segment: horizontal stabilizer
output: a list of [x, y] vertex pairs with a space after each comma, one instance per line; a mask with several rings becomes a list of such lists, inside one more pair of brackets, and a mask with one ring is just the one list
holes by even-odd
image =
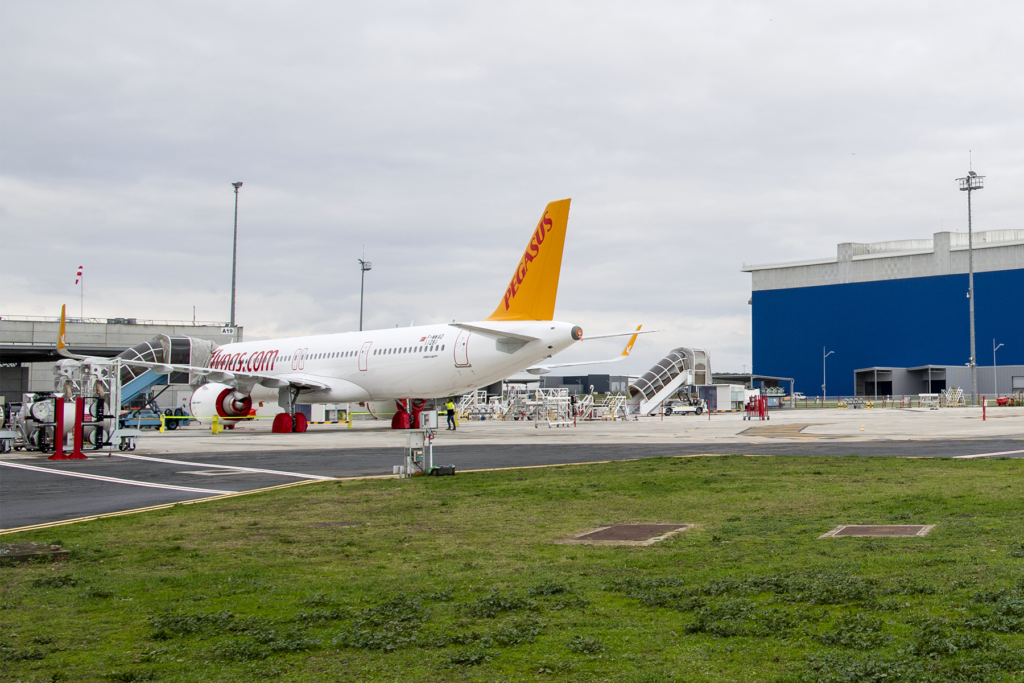
[[495, 327], [487, 327], [475, 324], [459, 323], [450, 323], [451, 326], [471, 332], [483, 336], [498, 339], [505, 338], [523, 342], [537, 341], [541, 338], [511, 332]]
[[[553, 364], [548, 364], [527, 368], [526, 372], [536, 375], [547, 374], [553, 369], [557, 368], [608, 363], [621, 361], [629, 356], [638, 335], [643, 333], [641, 331], [642, 325], [638, 325], [635, 331], [625, 334], [631, 334], [630, 339], [621, 353], [617, 356], [610, 359], [594, 361], [587, 361]], [[618, 334], [611, 334], [604, 337], [625, 336]]]
[[649, 330], [643, 331], [636, 330], [632, 331], [628, 331], [609, 333], [598, 334], [594, 335], [588, 334], [584, 334], [581, 341], [587, 341], [597, 339], [610, 338], [655, 333], [663, 331], [664, 330]]

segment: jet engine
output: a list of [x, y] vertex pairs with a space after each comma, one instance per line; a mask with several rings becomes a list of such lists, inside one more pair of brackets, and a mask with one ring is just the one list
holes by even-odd
[[224, 384], [208, 383], [197, 388], [193, 393], [190, 400], [190, 411], [193, 416], [201, 420], [210, 418], [215, 415], [223, 419], [237, 419], [249, 416], [252, 408], [252, 399], [250, 395], [244, 394]]

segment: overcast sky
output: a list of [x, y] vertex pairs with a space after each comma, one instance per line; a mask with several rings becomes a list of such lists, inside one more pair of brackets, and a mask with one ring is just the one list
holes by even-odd
[[[975, 204], [976, 229], [1024, 228], [1024, 5], [1014, 2], [520, 2], [5, 2], [0, 5], [0, 314], [55, 315], [63, 302], [77, 315], [76, 266], [86, 267], [85, 316], [185, 320], [228, 320], [234, 181], [241, 181], [237, 318], [248, 339], [357, 329], [361, 250], [374, 265], [367, 277], [366, 328], [479, 319], [494, 309], [547, 201], [572, 197], [556, 317], [595, 332], [644, 326], [666, 330], [642, 339], [617, 371], [642, 372], [673, 346], [707, 346], [716, 370], [737, 371], [750, 364], [749, 264], [832, 256], [837, 242], [927, 238], [935, 231], [966, 229], [966, 201], [953, 179], [966, 173], [971, 149], [975, 170], [989, 177]], [[559, 357], [567, 361], [611, 356], [620, 341], [580, 344]]]

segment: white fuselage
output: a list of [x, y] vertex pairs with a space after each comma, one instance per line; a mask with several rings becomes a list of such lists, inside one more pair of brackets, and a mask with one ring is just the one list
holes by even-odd
[[[209, 367], [230, 371], [258, 373], [284, 379], [302, 377], [328, 385], [328, 390], [302, 390], [300, 400], [305, 403], [332, 403], [411, 398], [434, 398], [462, 394], [505, 378], [561, 351], [575, 343], [572, 324], [551, 321], [486, 322], [466, 323], [493, 331], [482, 334], [443, 324], [236, 343], [220, 347], [211, 358]], [[534, 342], [500, 335], [501, 333], [538, 338]]]

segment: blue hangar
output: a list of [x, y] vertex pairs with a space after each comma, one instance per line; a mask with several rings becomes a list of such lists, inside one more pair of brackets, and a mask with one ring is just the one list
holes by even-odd
[[[812, 397], [822, 395], [824, 354], [834, 350], [825, 362], [828, 396], [917, 395], [960, 386], [967, 395], [970, 391], [969, 357], [968, 234], [939, 232], [932, 239], [838, 244], [836, 257], [805, 262], [744, 266], [743, 271], [752, 274], [752, 319], [753, 373], [795, 378], [795, 390]], [[974, 233], [975, 311], [979, 394], [992, 396], [997, 388], [1000, 395], [1024, 391], [1024, 230], [1001, 230]], [[1004, 344], [994, 355], [992, 347]]]

